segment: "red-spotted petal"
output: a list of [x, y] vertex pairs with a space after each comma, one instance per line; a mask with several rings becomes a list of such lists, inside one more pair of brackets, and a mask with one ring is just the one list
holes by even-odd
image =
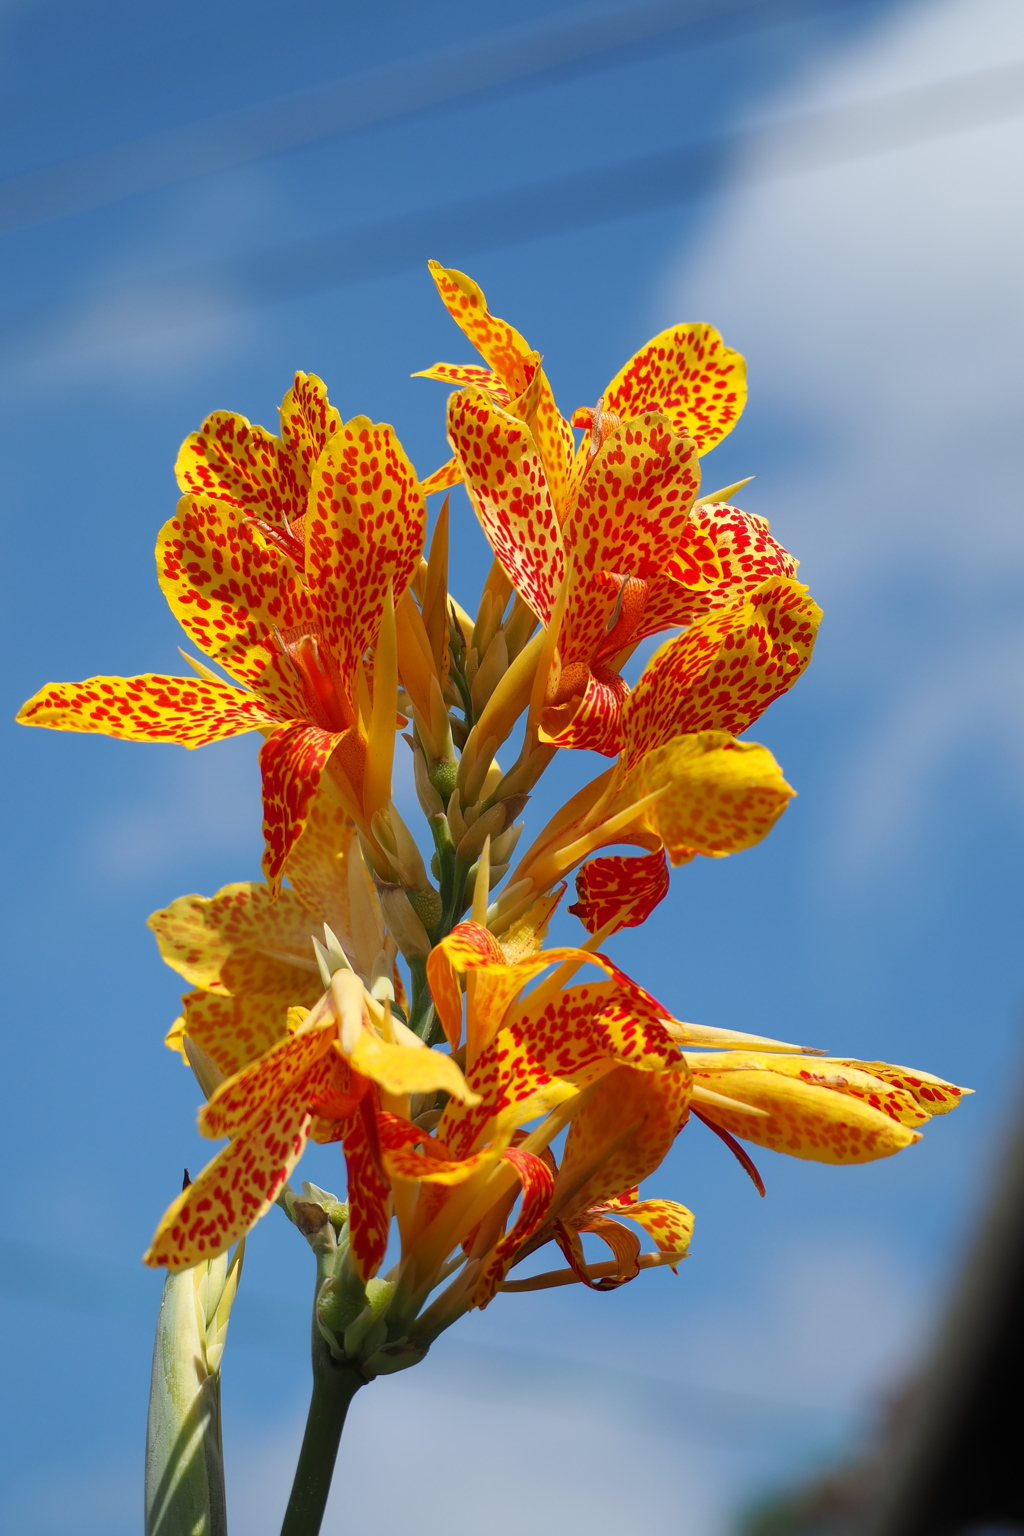
[[631, 642], [640, 614], [631, 626], [633, 633], [619, 634], [617, 604], [625, 577], [647, 581], [661, 575], [681, 544], [701, 478], [693, 441], [673, 434], [662, 417], [649, 414], [618, 427], [604, 443], [564, 524], [563, 537], [573, 560], [569, 595], [559, 645], [563, 667], [578, 661], [589, 663], [612, 646], [616, 651]]
[[275, 650], [274, 627], [282, 631], [305, 625], [315, 625], [318, 617], [295, 564], [262, 534], [236, 505], [210, 498], [183, 497], [176, 515], [161, 529], [156, 548], [159, 583], [172, 611], [196, 643], [242, 682], [256, 683]]
[[266, 740], [259, 755], [263, 781], [263, 833], [266, 846], [263, 861], [264, 873], [273, 890], [278, 887], [289, 855], [302, 833], [323, 771], [332, 753], [342, 740], [344, 733], [330, 733], [303, 721], [292, 721], [279, 728]]
[[392, 427], [357, 416], [333, 435], [314, 469], [306, 527], [306, 576], [310, 592], [319, 607], [318, 624], [343, 678], [352, 677], [367, 648], [375, 643], [389, 590], [396, 603], [408, 585], [422, 550], [425, 530], [425, 503], [417, 477]]
[[365, 1282], [377, 1273], [387, 1251], [391, 1217], [389, 1185], [378, 1165], [378, 1159], [368, 1139], [364, 1117], [357, 1115], [344, 1125], [343, 1143], [347, 1175], [349, 1212], [350, 1251], [359, 1276]]
[[554, 1177], [546, 1162], [535, 1155], [516, 1148], [506, 1148], [501, 1157], [514, 1166], [521, 1182], [523, 1193], [520, 1214], [511, 1231], [499, 1240], [483, 1266], [474, 1291], [473, 1304], [483, 1310], [492, 1300], [520, 1249], [539, 1227], [545, 1216], [551, 1201], [554, 1185]]
[[821, 614], [805, 587], [789, 579], [776, 578], [763, 584], [748, 600], [731, 609], [704, 616], [683, 635], [664, 644], [648, 664], [623, 709], [623, 769], [674, 737], [702, 730], [725, 730], [736, 736], [746, 730], [776, 698], [791, 687], [809, 663]]
[[615, 930], [640, 925], [667, 894], [669, 889], [669, 872], [664, 853], [661, 849], [649, 854], [634, 857], [614, 856], [599, 857], [584, 864], [576, 875], [577, 903], [567, 909], [578, 917], [590, 933], [595, 933], [614, 919]]
[[542, 621], [548, 624], [566, 565], [556, 511], [549, 492], [540, 454], [527, 426], [496, 407], [481, 393], [454, 393], [449, 402], [448, 422], [449, 438], [461, 466], [470, 498], [493, 551], [517, 590]]
[[195, 1181], [188, 1186], [165, 1213], [144, 1260], [150, 1266], [181, 1270], [220, 1253], [244, 1235], [272, 1205], [305, 1148], [310, 1122], [309, 1100], [326, 1068], [319, 1062], [313, 1072], [277, 1101], [211, 1161]]
[[80, 683], [48, 684], [24, 704], [17, 717], [20, 723], [55, 729], [103, 734], [124, 740], [174, 743], [193, 748], [277, 722], [280, 717], [260, 699], [224, 684], [195, 679], [147, 674], [133, 678], [95, 677]]
[[190, 435], [182, 444], [174, 470], [182, 493], [227, 501], [252, 516], [286, 526], [305, 512], [309, 478], [290, 450], [277, 437], [239, 415], [220, 410], [207, 417], [199, 431]]
[[604, 409], [627, 421], [653, 409], [669, 417], [675, 431], [693, 438], [703, 454], [730, 432], [744, 407], [747, 391], [745, 361], [741, 355], [725, 345], [719, 333], [708, 324], [694, 323], [675, 326], [659, 334], [629, 360], [609, 384], [604, 395]]
[[337, 409], [330, 405], [326, 387], [319, 377], [298, 372], [291, 390], [285, 395], [280, 408], [281, 436], [296, 465], [301, 467], [305, 488], [308, 493], [313, 468], [329, 441], [342, 428], [342, 419]]
[[337, 1032], [334, 1020], [330, 1018], [322, 1024], [282, 1040], [263, 1056], [220, 1085], [200, 1113], [199, 1122], [201, 1133], [212, 1138], [237, 1135], [292, 1089], [295, 1084], [305, 1079], [311, 1068], [329, 1052]]
[[455, 269], [448, 269], [431, 260], [429, 268], [443, 302], [458, 325], [513, 397], [522, 393], [533, 374], [528, 365], [532, 354], [528, 343], [512, 326], [490, 313], [484, 293], [473, 280]]

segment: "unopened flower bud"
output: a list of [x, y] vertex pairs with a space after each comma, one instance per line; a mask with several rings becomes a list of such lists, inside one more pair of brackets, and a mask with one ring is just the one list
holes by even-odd
[[398, 886], [381, 884], [378, 888], [382, 911], [387, 925], [404, 957], [408, 960], [425, 959], [431, 948], [430, 940], [422, 921], [413, 907], [406, 892]]
[[425, 757], [421, 749], [417, 745], [414, 749], [414, 771], [415, 785], [418, 799], [425, 816], [429, 817], [444, 813], [444, 803], [442, 797], [430, 778]]
[[465, 863], [474, 859], [480, 852], [487, 837], [496, 834], [505, 824], [505, 811], [503, 805], [496, 805], [479, 816], [457, 844], [456, 855], [460, 862]]

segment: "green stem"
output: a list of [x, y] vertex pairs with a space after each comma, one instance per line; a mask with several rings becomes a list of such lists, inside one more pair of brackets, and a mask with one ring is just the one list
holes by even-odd
[[328, 1346], [319, 1333], [314, 1316], [313, 1331], [313, 1388], [304, 1436], [291, 1492], [280, 1536], [317, 1536], [326, 1506], [341, 1436], [349, 1405], [357, 1390], [366, 1384], [366, 1379], [354, 1364], [334, 1361]]

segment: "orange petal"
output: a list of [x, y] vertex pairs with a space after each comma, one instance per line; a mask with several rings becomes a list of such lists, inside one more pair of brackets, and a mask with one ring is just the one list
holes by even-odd
[[263, 781], [263, 832], [266, 845], [262, 869], [272, 890], [276, 894], [287, 859], [301, 835], [324, 768], [334, 750], [342, 741], [344, 733], [331, 733], [302, 721], [292, 721], [276, 730], [265, 742], [259, 755]]
[[602, 957], [591, 957], [610, 974], [611, 980], [565, 989], [546, 1001], [542, 990], [528, 996], [468, 1069], [468, 1081], [481, 1100], [478, 1106], [447, 1105], [437, 1134], [461, 1157], [501, 1128], [510, 1129], [572, 1095], [572, 1087], [590, 1084], [622, 1062], [647, 1072], [687, 1071], [681, 1053], [669, 1035], [662, 1006]]
[[525, 364], [532, 351], [523, 337], [508, 323], [491, 315], [483, 292], [474, 281], [456, 269], [447, 269], [435, 261], [430, 261], [429, 268], [443, 302], [463, 332], [514, 397], [520, 395], [529, 381]]
[[[614, 1290], [635, 1278], [639, 1273], [640, 1240], [635, 1234], [617, 1222], [587, 1211], [570, 1226], [562, 1222], [556, 1222], [556, 1241], [577, 1277], [589, 1288], [601, 1291]], [[589, 1272], [578, 1232], [592, 1233], [600, 1237], [613, 1252], [618, 1271], [595, 1280]]]
[[572, 1120], [556, 1184], [555, 1207], [565, 1221], [644, 1179], [662, 1163], [687, 1116], [690, 1092], [690, 1076], [683, 1071], [643, 1072], [619, 1065], [599, 1083], [593, 1095]]
[[650, 854], [633, 857], [611, 856], [594, 859], [583, 865], [576, 875], [577, 903], [567, 909], [593, 934], [615, 919], [615, 930], [640, 925], [669, 891], [669, 870], [661, 849]]
[[482, 1269], [474, 1290], [473, 1304], [482, 1309], [489, 1304], [512, 1264], [519, 1250], [541, 1224], [549, 1207], [554, 1186], [554, 1177], [548, 1164], [535, 1155], [515, 1148], [506, 1148], [501, 1157], [514, 1166], [519, 1176], [523, 1192], [520, 1214], [512, 1229], [495, 1245]]
[[731, 431], [743, 409], [747, 394], [745, 361], [740, 354], [725, 346], [719, 333], [710, 325], [695, 323], [675, 326], [659, 334], [625, 364], [604, 392], [604, 409], [628, 421], [652, 409], [668, 416], [675, 431], [693, 438], [700, 452], [705, 453]]
[[[630, 642], [632, 634], [617, 635], [615, 604], [622, 586], [611, 577], [649, 580], [661, 575], [682, 541], [700, 479], [696, 450], [691, 440], [672, 434], [662, 416], [648, 415], [622, 424], [605, 441], [582, 485], [576, 505], [567, 516], [563, 530], [564, 543], [573, 556], [573, 572], [560, 645], [563, 667], [578, 661], [589, 663], [610, 645], [617, 651]], [[615, 639], [609, 640], [610, 629], [616, 628]]]
[[396, 603], [410, 582], [424, 544], [426, 509], [418, 479], [392, 427], [354, 417], [334, 434], [314, 468], [306, 526], [306, 577], [311, 595], [319, 606], [318, 624], [344, 679], [352, 677], [367, 648], [376, 642], [388, 592]]
[[546, 482], [541, 457], [530, 432], [522, 422], [495, 407], [483, 394], [454, 394], [449, 401], [448, 435], [460, 464], [474, 509], [499, 562], [517, 590], [545, 625], [549, 624], [557, 592], [563, 577], [565, 562], [556, 512]]
[[622, 711], [629, 694], [628, 686], [623, 678], [601, 666], [593, 671], [586, 669], [584, 692], [567, 703], [546, 707], [541, 711], [539, 733], [541, 740], [554, 745], [582, 750], [594, 750], [610, 757], [620, 750], [622, 735]]
[[[427, 961], [427, 978], [434, 1004], [452, 1050], [458, 1049], [462, 1033], [462, 990], [459, 978], [469, 970], [488, 964], [505, 967], [505, 957], [500, 945], [488, 930], [471, 921], [459, 924], [432, 949]], [[500, 1007], [502, 1014], [509, 998], [500, 1004], [500, 974], [498, 991], [492, 986], [488, 994], [492, 1009]], [[510, 981], [515, 980], [515, 991], [524, 984], [515, 968], [508, 968]], [[499, 1013], [495, 1027], [501, 1022]]]
[[310, 1121], [309, 1099], [317, 1077], [314, 1073], [270, 1106], [253, 1124], [218, 1155], [167, 1210], [143, 1259], [150, 1266], [181, 1270], [221, 1252], [242, 1236], [269, 1210], [305, 1148]]
[[378, 1161], [367, 1137], [365, 1121], [362, 1116], [356, 1116], [344, 1126], [343, 1143], [347, 1175], [347, 1195], [349, 1206], [350, 1253], [359, 1276], [365, 1282], [377, 1273], [387, 1251], [391, 1218], [390, 1186], [378, 1167]]
[[98, 733], [124, 740], [175, 743], [194, 748], [275, 722], [278, 718], [263, 701], [224, 684], [152, 674], [132, 678], [96, 677], [77, 683], [48, 684], [22, 706], [17, 718], [20, 723], [62, 730]]

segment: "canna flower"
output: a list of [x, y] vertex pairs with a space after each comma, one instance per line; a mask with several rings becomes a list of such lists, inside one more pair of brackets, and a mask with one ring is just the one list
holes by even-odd
[[607, 857], [582, 871], [576, 911], [591, 932], [607, 932], [643, 920], [668, 890], [665, 856], [676, 866], [697, 856], [722, 857], [761, 842], [783, 812], [793, 794], [772, 754], [761, 745], [736, 739], [800, 676], [810, 658], [821, 613], [804, 587], [791, 579], [777, 578], [763, 583], [747, 600], [725, 611], [708, 614], [656, 652], [627, 700], [622, 714], [622, 748], [615, 766], [583, 789], [554, 817], [515, 870], [504, 898], [504, 922], [537, 890], [548, 889], [596, 849], [614, 843], [634, 843], [649, 851], [645, 859]]
[[[346, 967], [335, 972], [330, 990], [313, 1009], [291, 1008], [287, 1036], [252, 1060], [238, 1053], [236, 1070], [219, 1083], [200, 1113], [200, 1129], [206, 1136], [233, 1138], [167, 1210], [144, 1261], [177, 1271], [216, 1254], [242, 1237], [275, 1201], [312, 1133], [320, 1140], [336, 1140], [335, 1124], [347, 1127], [346, 1154], [351, 1184], [365, 1196], [352, 1213], [352, 1244], [367, 1277], [373, 1274], [382, 1257], [387, 1231], [376, 1116], [381, 1097], [443, 1092], [458, 1100], [474, 1099], [455, 1060], [430, 1049], [368, 991], [360, 977]], [[221, 1059], [228, 1053], [222, 1041]]]
[[148, 919], [164, 961], [194, 988], [182, 998], [183, 1012], [167, 1036], [167, 1044], [188, 1059], [187, 1041], [200, 1048], [224, 1077], [242, 1068], [288, 1036], [291, 1009], [312, 1007], [323, 994], [324, 984], [317, 956], [340, 948], [370, 987], [376, 972], [389, 976], [395, 991], [394, 944], [387, 935], [376, 891], [359, 850], [356, 831], [327, 780], [316, 797], [305, 828], [287, 863], [288, 882], [275, 899], [265, 882], [243, 882], [224, 887], [212, 898], [185, 895]]
[[[689, 1246], [693, 1215], [675, 1200], [641, 1199], [638, 1186], [658, 1168], [691, 1115], [711, 1127], [760, 1183], [740, 1138], [803, 1158], [851, 1164], [890, 1155], [915, 1141], [928, 1116], [953, 1108], [962, 1091], [935, 1078], [882, 1064], [815, 1058], [780, 1042], [680, 1022], [605, 957], [588, 949], [541, 950], [511, 962], [493, 934], [476, 920], [461, 923], [431, 951], [426, 971], [451, 1055], [423, 1047], [350, 969], [336, 969], [329, 990], [312, 1009], [294, 1008], [287, 1037], [241, 1066], [214, 1091], [199, 1120], [206, 1135], [231, 1135], [231, 1143], [167, 1211], [146, 1260], [176, 1270], [219, 1252], [246, 1231], [279, 1193], [308, 1136], [342, 1143], [348, 1174], [348, 1200], [334, 1275], [317, 1308], [318, 1324], [340, 1357], [358, 1357], [367, 1375], [403, 1368], [421, 1357], [437, 1334], [470, 1308], [487, 1306], [499, 1289], [527, 1290], [580, 1281], [596, 1289], [615, 1289], [652, 1265], [677, 1265]], [[512, 1267], [553, 1241], [569, 1267], [518, 1280], [507, 1278]], [[397, 1220], [400, 1254], [385, 1280], [375, 1279], [388, 1249], [392, 1217]], [[607, 1244], [610, 1260], [590, 1263], [581, 1244], [587, 1233]], [[602, 973], [598, 981], [570, 984], [585, 963]], [[550, 1144], [568, 1126], [564, 1152], [556, 1163]], [[643, 1254], [634, 1227], [651, 1236], [655, 1247]]]
[[195, 747], [255, 728], [267, 737], [260, 754], [264, 800], [265, 874], [274, 890], [303, 828], [324, 769], [335, 779], [351, 817], [368, 831], [374, 815], [388, 805], [397, 695], [393, 607], [410, 581], [423, 543], [426, 511], [417, 478], [392, 428], [358, 416], [343, 425], [320, 381], [300, 374], [283, 404], [280, 439], [238, 417], [216, 414], [183, 446], [178, 462], [179, 481], [186, 493], [157, 541], [159, 582], [174, 613], [194, 641], [234, 680], [227, 683], [200, 662], [196, 679], [149, 675], [49, 685], [28, 701], [17, 718], [29, 724]]
[[551, 659], [539, 723], [540, 739], [555, 745], [593, 748], [612, 756], [621, 744], [621, 710], [629, 691], [619, 670], [640, 639], [735, 602], [772, 575], [793, 576], [797, 564], [770, 536], [765, 522], [726, 505], [698, 503], [699, 457], [729, 432], [745, 402], [744, 361], [708, 325], [679, 326], [654, 339], [613, 379], [596, 411], [577, 412], [573, 422], [590, 430], [577, 450], [570, 425], [558, 413], [538, 356], [507, 323], [491, 316], [482, 293], [468, 277], [433, 264], [432, 273], [448, 309], [491, 366], [488, 370], [439, 364], [425, 374], [464, 386], [449, 401], [448, 427], [458, 472], [506, 576], [544, 625], [557, 624], [557, 648]]

